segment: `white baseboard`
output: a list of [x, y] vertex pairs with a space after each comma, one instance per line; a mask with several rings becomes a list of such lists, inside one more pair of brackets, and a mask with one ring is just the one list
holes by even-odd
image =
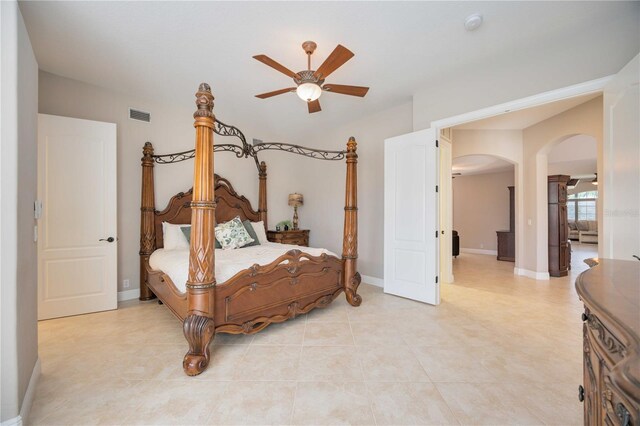
[[364, 275], [361, 274], [362, 282], [368, 284], [383, 288], [384, 286], [384, 280], [380, 278]]
[[140, 289], [138, 288], [136, 289], [129, 290], [125, 291], [122, 291], [118, 292], [117, 297], [118, 302], [119, 302], [136, 299], [139, 298], [140, 294]]
[[537, 280], [549, 280], [550, 278], [549, 273], [547, 272], [538, 272], [525, 269], [521, 268], [514, 268], [514, 275], [524, 276], [530, 278]]
[[0, 423], [0, 426], [21, 426], [23, 425], [23, 421], [21, 416], [19, 415], [15, 417], [4, 421]]
[[490, 255], [497, 256], [497, 250], [474, 249], [472, 249], [474, 248], [460, 248], [460, 252], [465, 253], [475, 254]]
[[13, 418], [3, 421], [0, 425], [3, 426], [22, 426], [27, 421], [35, 395], [37, 385], [41, 372], [41, 363], [39, 358], [38, 358], [33, 368], [29, 383], [24, 396], [19, 415]]

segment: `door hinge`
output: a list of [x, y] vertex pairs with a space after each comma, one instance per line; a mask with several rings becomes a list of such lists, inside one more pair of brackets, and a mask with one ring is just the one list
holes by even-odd
[[435, 191], [438, 192], [439, 192], [439, 188], [437, 184], [435, 187]]
[[435, 237], [438, 238], [438, 232], [436, 229], [435, 233]]
[[437, 147], [439, 147], [439, 143], [437, 139], [436, 138], [435, 145]]
[[438, 276], [436, 276], [435, 278], [435, 282], [437, 285], [438, 281]]

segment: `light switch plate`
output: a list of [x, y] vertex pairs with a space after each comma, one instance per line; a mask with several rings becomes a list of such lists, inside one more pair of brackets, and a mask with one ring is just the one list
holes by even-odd
[[41, 218], [42, 214], [42, 207], [43, 209], [42, 201], [40, 200], [36, 200], [34, 203], [34, 218], [37, 220]]

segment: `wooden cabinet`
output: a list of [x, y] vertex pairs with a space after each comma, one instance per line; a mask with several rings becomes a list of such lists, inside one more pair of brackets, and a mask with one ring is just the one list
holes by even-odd
[[640, 425], [640, 332], [640, 293], [638, 285], [640, 281], [640, 262], [604, 259], [600, 259], [598, 265], [580, 275], [576, 282], [576, 289], [585, 306], [582, 316], [583, 324], [583, 383], [579, 388], [578, 398], [584, 403], [584, 425]]
[[496, 231], [497, 235], [497, 260], [508, 261], [515, 262], [515, 201], [514, 186], [508, 186], [509, 194], [509, 211], [510, 229], [506, 230]]
[[570, 176], [564, 175], [548, 176], [548, 266], [550, 276], [559, 277], [568, 275], [570, 257], [568, 239], [569, 233], [568, 226], [567, 207], [566, 203], [567, 199], [567, 186]]
[[309, 230], [300, 230], [278, 231], [269, 230], [267, 233], [267, 239], [272, 242], [295, 245], [304, 246], [309, 246]]

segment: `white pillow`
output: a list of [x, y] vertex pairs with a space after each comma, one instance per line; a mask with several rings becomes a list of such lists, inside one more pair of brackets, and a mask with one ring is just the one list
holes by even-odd
[[178, 250], [189, 249], [189, 244], [181, 228], [187, 226], [191, 226], [188, 224], [171, 224], [166, 222], [162, 222], [163, 230], [163, 235], [164, 249], [169, 250]]
[[268, 242], [265, 230], [264, 222], [262, 221], [258, 221], [260, 222], [251, 222], [251, 224], [257, 237], [260, 244], [264, 244]]

